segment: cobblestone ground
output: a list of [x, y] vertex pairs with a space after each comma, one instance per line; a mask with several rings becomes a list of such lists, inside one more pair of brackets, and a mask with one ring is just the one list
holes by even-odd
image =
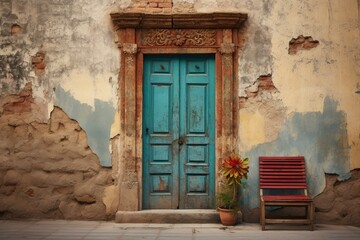
[[139, 240], [143, 239], [150, 240], [178, 240], [182, 239], [201, 240], [251, 239], [319, 239], [360, 239], [360, 228], [349, 226], [325, 225], [316, 225], [315, 232], [308, 231], [306, 227], [299, 226], [279, 227], [274, 228], [275, 226], [266, 231], [261, 231], [259, 224], [241, 224], [234, 227], [225, 227], [219, 224], [122, 224], [111, 222], [87, 221], [46, 220], [30, 220], [24, 221], [0, 220], [0, 239], [8, 240], [15, 239], [51, 239], [66, 240], [89, 239], [108, 240], [112, 239], [131, 240]]

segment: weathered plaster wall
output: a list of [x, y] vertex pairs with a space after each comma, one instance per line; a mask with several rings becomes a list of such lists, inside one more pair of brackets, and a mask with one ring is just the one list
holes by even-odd
[[[111, 161], [109, 148], [110, 144], [109, 139], [111, 124], [114, 120], [114, 114], [117, 107], [117, 77], [119, 66], [119, 55], [114, 41], [111, 22], [109, 16], [110, 8], [114, 5], [113, 1], [63, 0], [38, 1], [33, 0], [2, 0], [0, 3], [1, 25], [0, 59], [1, 79], [0, 92], [17, 93], [26, 83], [31, 82], [33, 86], [33, 93], [35, 101], [44, 103], [48, 107], [43, 109], [43, 122], [48, 119], [55, 103], [66, 111], [71, 111], [68, 106], [78, 102], [87, 106], [77, 110], [77, 115], [69, 115], [78, 121], [90, 138], [89, 144], [92, 149], [99, 157], [102, 166], [111, 166]], [[105, 105], [112, 110], [98, 111], [101, 107]], [[54, 95], [57, 89], [69, 93]], [[99, 121], [99, 112], [106, 121]]]
[[0, 188], [0, 218], [54, 218], [77, 219], [107, 219], [113, 217], [116, 207], [116, 200], [111, 195], [114, 185], [114, 180], [111, 173], [111, 169], [101, 167], [98, 158], [89, 147], [86, 134], [76, 121], [70, 119], [60, 108], [56, 107], [52, 110], [50, 118], [47, 122], [40, 122], [36, 115], [42, 110], [34, 101], [32, 94], [31, 84], [27, 84], [18, 95], [4, 94], [0, 96]]
[[[117, 209], [119, 194], [117, 185], [117, 169], [103, 168], [112, 166], [112, 144], [116, 150], [117, 145], [110, 143], [111, 138], [119, 133], [119, 125], [114, 119], [116, 114], [118, 101], [117, 92], [117, 80], [119, 68], [119, 52], [114, 41], [111, 21], [109, 15], [111, 8], [122, 4], [116, 4], [112, 1], [70, 0], [51, 0], [47, 1], [27, 0], [0, 0], [0, 97], [3, 102], [0, 115], [1, 135], [0, 210], [2, 217], [38, 217], [92, 219], [104, 219], [114, 214]], [[55, 121], [59, 121], [59, 129], [53, 129], [50, 124]], [[31, 94], [23, 95], [28, 83], [31, 87]], [[28, 201], [31, 208], [27, 208]]]
[[[239, 96], [245, 96], [243, 105], [240, 111], [240, 126], [239, 139], [241, 148], [244, 154], [252, 159], [251, 170], [247, 187], [243, 192], [243, 203], [251, 208], [258, 206], [258, 172], [257, 159], [259, 155], [304, 155], [307, 162], [309, 177], [308, 181], [311, 195], [316, 196], [324, 191], [326, 184], [325, 173], [337, 174], [340, 181], [351, 177], [350, 169], [360, 168], [360, 126], [359, 122], [360, 108], [354, 107], [360, 104], [359, 95], [355, 93], [359, 87], [359, 53], [360, 49], [357, 43], [360, 39], [359, 22], [359, 1], [349, 1], [333, 1], [263, 1], [265, 14], [254, 17], [262, 22], [261, 32], [267, 36], [264, 40], [272, 44], [266, 46], [269, 56], [267, 63], [271, 70], [272, 81], [278, 91], [268, 91], [258, 90], [258, 84], [253, 77], [249, 78], [252, 83], [248, 84], [246, 78], [241, 77], [241, 88], [245, 90]], [[301, 35], [310, 36], [319, 43], [313, 48], [305, 46], [306, 50], [301, 50], [294, 54], [289, 55], [289, 42]], [[337, 200], [337, 204], [325, 208], [334, 215], [330, 218], [335, 222], [351, 224], [359, 224], [356, 214], [346, 214], [342, 216], [337, 207], [344, 204]], [[260, 70], [259, 75], [268, 74], [257, 67], [250, 70], [240, 67], [240, 76], [248, 77], [249, 73], [253, 71], [255, 75]], [[260, 49], [262, 40], [258, 42], [251, 38], [256, 36], [249, 30], [247, 44]], [[331, 200], [319, 196], [321, 200], [316, 201], [317, 209], [323, 209], [322, 205]], [[240, 61], [247, 62], [247, 45]], [[257, 128], [255, 135], [247, 130]], [[343, 184], [351, 185], [351, 178]], [[323, 221], [326, 217], [318, 217], [318, 221]], [[260, 92], [256, 97], [251, 96], [255, 92]], [[250, 20], [247, 30], [252, 28]], [[270, 106], [271, 102], [276, 104], [266, 108], [262, 106]], [[255, 56], [256, 61], [262, 58]]]

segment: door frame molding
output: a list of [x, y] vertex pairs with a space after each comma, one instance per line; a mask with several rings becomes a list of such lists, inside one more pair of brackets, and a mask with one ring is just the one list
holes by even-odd
[[119, 87], [120, 142], [118, 152], [118, 158], [114, 163], [117, 170], [120, 198], [118, 210], [123, 211], [137, 211], [142, 209], [142, 137], [143, 63], [144, 54], [215, 54], [215, 59], [215, 148], [215, 191], [219, 189], [220, 175], [218, 171], [223, 154], [237, 150], [238, 146], [236, 142], [238, 127], [238, 66], [238, 56], [243, 44], [244, 35], [241, 27], [247, 18], [247, 14], [237, 13], [180, 14], [169, 15], [134, 13], [112, 13], [111, 17], [116, 33], [116, 42], [120, 50], [120, 67], [118, 83]]

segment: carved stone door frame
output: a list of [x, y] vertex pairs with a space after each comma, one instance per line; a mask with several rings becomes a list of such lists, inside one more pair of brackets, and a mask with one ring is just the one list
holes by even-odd
[[120, 143], [118, 168], [120, 199], [118, 210], [123, 211], [137, 211], [142, 209], [142, 168], [142, 115], [143, 79], [143, 60], [145, 54], [214, 54], [216, 69], [216, 97], [215, 104], [216, 110], [215, 151], [216, 167], [215, 171], [216, 179], [219, 179], [218, 169], [221, 164], [222, 156], [228, 152], [237, 150], [236, 138], [237, 134], [238, 110], [238, 51], [242, 36], [240, 28], [247, 18], [247, 14], [237, 13], [182, 14], [174, 15], [160, 15], [136, 13], [113, 13], [111, 17], [116, 30], [117, 42], [120, 52], [121, 67], [119, 74], [119, 90], [120, 134]]

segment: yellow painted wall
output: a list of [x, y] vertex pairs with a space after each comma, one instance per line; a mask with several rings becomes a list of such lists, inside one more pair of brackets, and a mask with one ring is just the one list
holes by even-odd
[[[275, 1], [268, 25], [272, 27], [272, 55], [274, 59], [272, 68], [274, 85], [279, 89], [281, 99], [289, 112], [311, 112], [322, 111], [323, 107], [324, 97], [329, 96], [339, 102], [339, 111], [343, 111], [346, 115], [348, 142], [350, 150], [350, 169], [360, 168], [360, 106], [360, 95], [355, 93], [359, 89], [360, 77], [360, 50], [359, 11], [358, 0], [333, 1], [293, 1], [284, 9], [283, 1]], [[286, 49], [291, 38], [295, 38], [300, 35], [311, 36], [320, 43], [316, 48], [306, 51], [301, 51], [292, 56], [288, 55]]]

